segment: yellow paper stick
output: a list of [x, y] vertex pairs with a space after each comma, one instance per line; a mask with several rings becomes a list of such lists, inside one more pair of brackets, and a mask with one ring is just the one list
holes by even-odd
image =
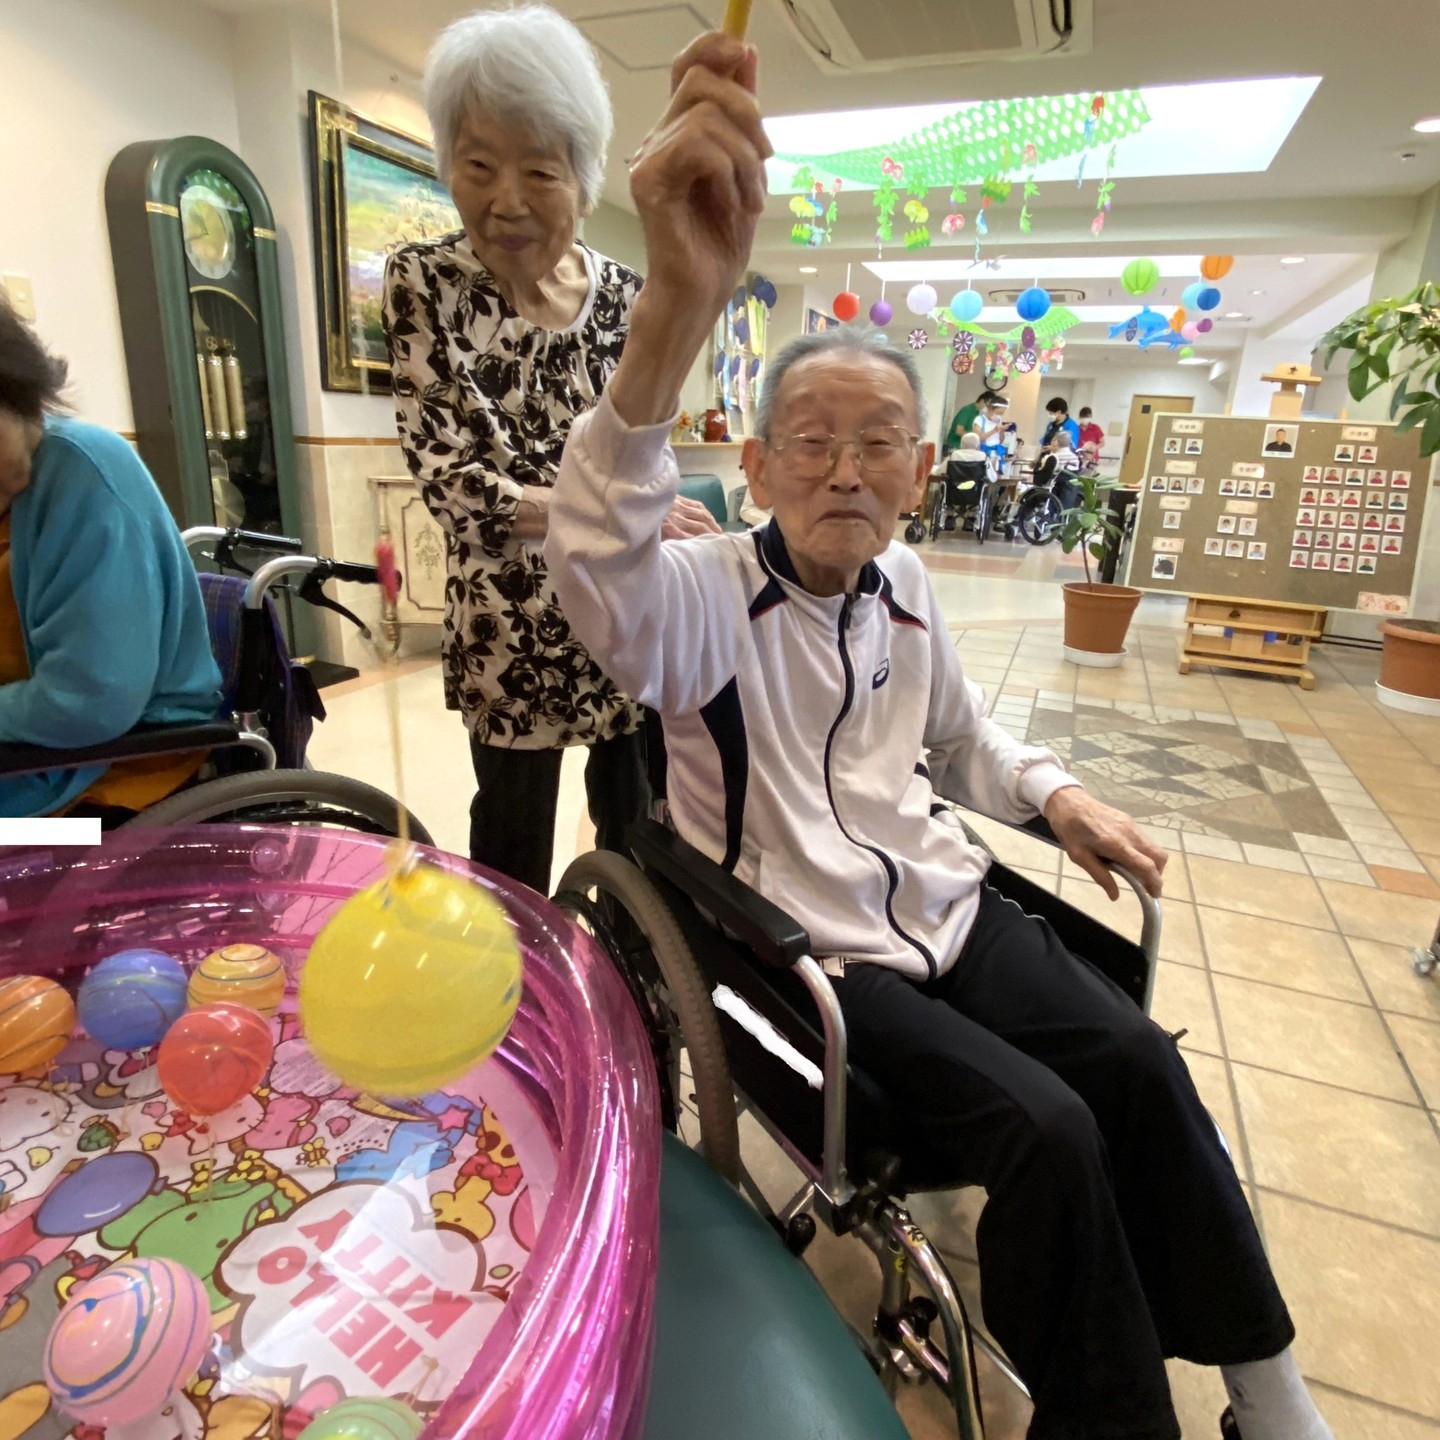
[[722, 27], [723, 31], [737, 39], [744, 40], [753, 0], [728, 0]]

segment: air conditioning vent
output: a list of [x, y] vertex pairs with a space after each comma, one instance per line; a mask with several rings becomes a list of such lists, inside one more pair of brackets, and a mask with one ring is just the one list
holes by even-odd
[[1035, 58], [1054, 53], [1083, 54], [1092, 50], [1093, 0], [882, 0], [781, 0], [795, 30], [820, 67], [828, 71], [890, 70], [929, 66], [950, 66]]
[[[1053, 304], [1072, 306], [1086, 302], [1087, 292], [1077, 289], [1069, 289], [1046, 287]], [[1026, 287], [1018, 288], [992, 289], [987, 292], [988, 302], [993, 305], [1013, 305]]]

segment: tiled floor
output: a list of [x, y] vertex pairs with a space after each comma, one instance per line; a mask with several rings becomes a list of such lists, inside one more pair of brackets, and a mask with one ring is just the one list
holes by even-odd
[[[967, 542], [948, 542], [933, 556], [932, 575], [968, 671], [993, 696], [996, 717], [1015, 732], [1070, 744], [1070, 763], [1101, 793], [1146, 810], [1146, 823], [1172, 847], [1154, 1017], [1169, 1029], [1187, 1031], [1181, 1045], [1204, 1100], [1226, 1132], [1300, 1332], [1296, 1351], [1339, 1440], [1440, 1440], [1440, 981], [1415, 975], [1406, 947], [1428, 943], [1440, 916], [1440, 722], [1376, 707], [1374, 655], [1324, 646], [1315, 662], [1316, 691], [1215, 670], [1176, 674], [1177, 606], [1149, 598], [1141, 606], [1125, 665], [1112, 671], [1075, 670], [1060, 659], [1055, 551], [1001, 546], [975, 557]], [[459, 720], [441, 709], [438, 671], [429, 665], [400, 677], [409, 802], [445, 847], [463, 849], [471, 781]], [[331, 715], [312, 744], [313, 761], [393, 789], [380, 690], [363, 682], [325, 694]], [[1111, 904], [1067, 861], [1037, 841], [982, 823], [999, 856], [1124, 932], [1139, 925], [1134, 903]], [[820, 1238], [809, 1257], [839, 1306], [863, 1325], [876, 1295], [873, 1264], [860, 1245]], [[923, 1199], [916, 1207], [972, 1299], [978, 1291], [972, 1236], [979, 1195]], [[1175, 1363], [1171, 1378], [1186, 1437], [1213, 1438], [1223, 1397], [1214, 1373]], [[556, 868], [590, 843], [577, 754], [566, 762]], [[952, 1435], [932, 1387], [904, 1394], [901, 1409], [915, 1437]], [[985, 1372], [993, 1440], [1023, 1435], [1026, 1410]], [[751, 1130], [746, 1148], [762, 1174], [782, 1188], [784, 1162]]]

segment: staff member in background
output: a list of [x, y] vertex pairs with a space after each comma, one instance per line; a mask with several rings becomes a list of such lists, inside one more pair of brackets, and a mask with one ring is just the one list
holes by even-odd
[[[117, 434], [59, 413], [67, 369], [7, 307], [0, 302], [0, 741], [69, 749], [105, 744], [139, 725], [205, 721], [219, 713], [220, 674], [213, 658], [199, 584], [178, 530], [154, 482], [131, 446]], [[19, 817], [70, 811], [117, 823], [178, 789], [200, 769], [204, 751], [0, 778], [0, 816]]]
[[1104, 430], [1093, 420], [1093, 413], [1090, 407], [1083, 407], [1078, 413], [1080, 444], [1081, 449], [1089, 452], [1093, 458], [1098, 458], [1105, 438]]
[[977, 419], [990, 404], [999, 398], [993, 391], [987, 388], [981, 391], [975, 400], [958, 410], [953, 419], [943, 447], [943, 452], [947, 453], [960, 447], [961, 438], [967, 431], [975, 429]]
[[[586, 793], [600, 848], [619, 848], [626, 828], [649, 808], [639, 709], [594, 664], [558, 606], [542, 554], [556, 469], [573, 420], [594, 406], [619, 361], [640, 276], [577, 240], [579, 226], [598, 201], [613, 120], [608, 94], [591, 46], [570, 22], [545, 5], [527, 5], [463, 17], [441, 33], [428, 56], [423, 88], [440, 170], [462, 219], [463, 232], [399, 247], [387, 264], [384, 313], [402, 449], [424, 499], [446, 534], [448, 581], [442, 652], [446, 702], [468, 726], [477, 791], [471, 806], [470, 858], [548, 894], [562, 756], [566, 746], [587, 744]], [[664, 538], [719, 531], [703, 504], [680, 498], [663, 526]]]
[[1080, 427], [1068, 413], [1068, 400], [1057, 396], [1047, 403], [1045, 409], [1052, 416], [1040, 442], [1042, 449], [1048, 447], [1057, 434], [1063, 431], [1070, 449], [1078, 452], [1081, 444]]

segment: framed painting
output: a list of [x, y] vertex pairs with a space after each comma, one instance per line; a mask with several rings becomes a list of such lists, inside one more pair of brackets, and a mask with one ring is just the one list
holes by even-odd
[[312, 198], [322, 381], [325, 390], [389, 392], [391, 384], [382, 323], [383, 274], [387, 257], [401, 244], [451, 233], [462, 227], [446, 188], [437, 180], [432, 151], [422, 141], [363, 117], [313, 90], [309, 94]]
[[804, 320], [804, 334], [815, 334], [839, 328], [839, 322], [834, 316], [827, 313], [813, 308], [807, 307]]

